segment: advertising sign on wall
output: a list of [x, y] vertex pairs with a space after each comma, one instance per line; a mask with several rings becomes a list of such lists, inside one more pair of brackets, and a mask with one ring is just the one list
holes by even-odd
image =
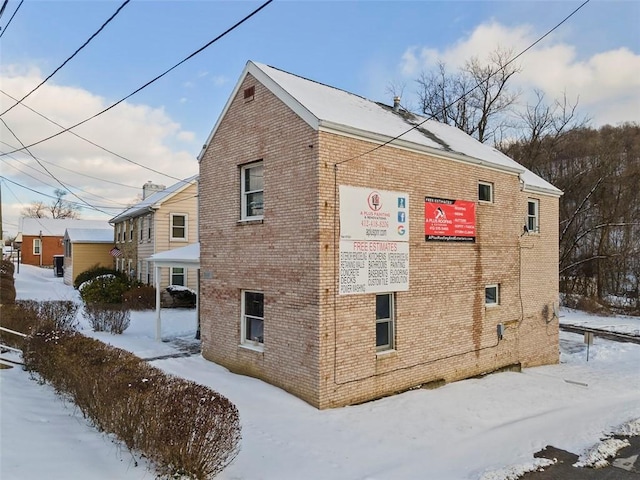
[[339, 189], [340, 199], [340, 239], [345, 240], [370, 240], [393, 241], [408, 241], [409, 233], [409, 199], [407, 193], [388, 191], [340, 185]]
[[425, 197], [425, 241], [464, 242], [475, 242], [476, 235], [475, 212], [476, 202], [458, 200], [454, 200], [430, 197]]
[[339, 291], [340, 295], [349, 294], [374, 293], [398, 291], [407, 291], [409, 286], [409, 197], [407, 193], [346, 186], [340, 186], [340, 239]]

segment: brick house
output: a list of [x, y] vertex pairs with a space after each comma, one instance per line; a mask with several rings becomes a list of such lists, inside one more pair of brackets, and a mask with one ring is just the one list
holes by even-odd
[[[154, 254], [181, 247], [197, 242], [197, 225], [198, 221], [197, 200], [197, 176], [193, 176], [168, 187], [147, 182], [143, 187], [143, 199], [108, 221], [114, 226], [114, 238], [116, 247], [120, 252], [115, 261], [116, 270], [125, 272], [132, 278], [149, 285], [155, 285], [154, 267], [146, 260]], [[197, 273], [181, 267], [163, 269], [160, 285], [164, 288], [170, 284], [196, 288]]]
[[248, 62], [199, 156], [200, 165], [201, 323], [203, 356], [236, 372], [254, 376], [281, 387], [320, 409], [362, 402], [417, 387], [437, 385], [497, 370], [558, 362], [558, 200], [561, 192], [508, 157], [452, 127], [412, 115], [396, 106], [388, 106], [261, 64]]
[[64, 255], [64, 236], [67, 228], [78, 228], [87, 229], [108, 227], [108, 222], [97, 220], [63, 219], [37, 218], [22, 217], [20, 221], [21, 228], [16, 240], [21, 243], [21, 263], [35, 266], [52, 267], [54, 255]]

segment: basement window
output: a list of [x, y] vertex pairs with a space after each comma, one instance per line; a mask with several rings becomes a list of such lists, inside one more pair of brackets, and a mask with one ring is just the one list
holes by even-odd
[[393, 340], [394, 338], [394, 309], [393, 294], [380, 294], [376, 296], [376, 350], [379, 352], [394, 349], [394, 344]]

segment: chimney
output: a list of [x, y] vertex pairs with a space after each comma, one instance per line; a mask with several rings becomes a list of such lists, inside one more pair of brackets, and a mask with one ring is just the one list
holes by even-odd
[[394, 102], [393, 107], [394, 112], [398, 112], [400, 108], [401, 97], [399, 96], [394, 96], [393, 101]]
[[143, 186], [143, 200], [150, 196], [151, 195], [157, 192], [163, 191], [166, 187], [165, 185], [155, 184], [154, 185], [151, 181], [147, 181]]

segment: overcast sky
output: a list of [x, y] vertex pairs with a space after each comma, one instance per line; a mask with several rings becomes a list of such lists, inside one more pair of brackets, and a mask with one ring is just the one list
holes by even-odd
[[[198, 172], [197, 156], [248, 59], [257, 61], [382, 102], [391, 103], [388, 84], [405, 84], [403, 103], [411, 106], [418, 74], [443, 60], [453, 68], [474, 55], [482, 59], [499, 45], [519, 53], [583, 3], [574, 1], [418, 2], [274, 1], [245, 23], [156, 82], [108, 112], [72, 130], [95, 144], [66, 133], [28, 149], [41, 163], [24, 151], [6, 153], [39, 141], [62, 130], [54, 122], [67, 127], [84, 120], [116, 102], [212, 40], [262, 4], [248, 1], [132, 1], [74, 58], [20, 105], [0, 116], [0, 168], [2, 172], [2, 206], [4, 235], [17, 233], [20, 211], [35, 200], [49, 203], [56, 187], [70, 190], [67, 199], [92, 205], [81, 210], [81, 218], [107, 220], [135, 201], [146, 181], [168, 185]], [[590, 116], [592, 127], [640, 120], [640, 1], [591, 1], [559, 28], [519, 59], [521, 70], [513, 85], [527, 93], [539, 88], [551, 100], [566, 93], [571, 100], [579, 97], [580, 114]], [[123, 1], [25, 1], [7, 26], [20, 1], [10, 0], [0, 20], [0, 114], [41, 82], [79, 48], [120, 6]]]

